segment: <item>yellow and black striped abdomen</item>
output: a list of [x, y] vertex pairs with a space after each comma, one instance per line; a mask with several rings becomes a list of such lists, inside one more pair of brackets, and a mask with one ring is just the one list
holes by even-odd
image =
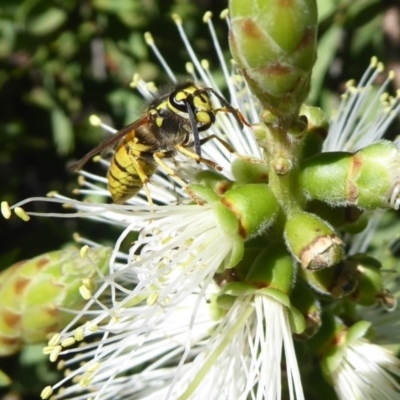
[[128, 142], [124, 139], [121, 144], [117, 148], [108, 172], [108, 189], [114, 202], [118, 204], [121, 204], [137, 194], [142, 188], [144, 183], [147, 183], [150, 176], [154, 174], [157, 169], [157, 165], [152, 157], [145, 157], [141, 156], [141, 150], [135, 151], [134, 141]]

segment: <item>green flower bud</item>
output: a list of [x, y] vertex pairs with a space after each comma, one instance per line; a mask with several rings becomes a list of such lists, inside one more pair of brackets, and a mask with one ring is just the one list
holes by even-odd
[[306, 98], [309, 90], [311, 73], [316, 56], [317, 18], [317, 8], [315, 0], [294, 0], [290, 1], [268, 0], [230, 0], [231, 27], [230, 34], [230, 47], [234, 59], [239, 66], [251, 89], [259, 99], [264, 107], [280, 117], [280, 125], [289, 126], [297, 118], [300, 106]]
[[368, 218], [364, 214], [362, 210], [355, 206], [337, 207], [334, 208], [328, 204], [318, 201], [312, 201], [307, 204], [307, 211], [311, 212], [319, 216], [334, 227], [348, 233], [358, 233], [365, 229], [368, 223]]
[[358, 254], [349, 258], [356, 266], [358, 283], [357, 287], [350, 297], [354, 301], [361, 305], [368, 306], [378, 303], [380, 300], [383, 284], [382, 285], [381, 265], [379, 261], [371, 257], [364, 254]]
[[304, 161], [301, 167], [300, 182], [306, 195], [312, 199], [323, 201], [334, 206], [354, 205], [362, 209], [372, 209], [388, 207], [399, 208], [400, 204], [399, 193], [398, 170], [400, 166], [400, 151], [394, 143], [386, 141], [379, 141], [355, 153], [335, 152], [319, 154]]
[[258, 288], [272, 288], [277, 289], [286, 294], [289, 294], [293, 283], [294, 275], [294, 271], [293, 260], [291, 256], [283, 245], [270, 245], [260, 253], [254, 261], [244, 281]]
[[268, 183], [268, 165], [265, 163], [252, 163], [241, 158], [237, 158], [232, 162], [231, 167], [232, 173], [236, 181], [243, 183]]
[[[224, 194], [227, 190], [231, 188], [233, 182], [229, 180], [223, 175], [213, 170], [202, 170], [196, 174], [195, 178], [198, 183], [207, 187], [213, 190], [216, 194], [220, 195]], [[251, 164], [254, 165], [256, 164]]]
[[61, 308], [72, 309], [80, 309], [86, 302], [81, 296], [79, 289], [82, 285], [83, 278], [87, 282], [96, 277], [97, 270], [95, 266], [102, 271], [106, 271], [111, 254], [111, 249], [103, 247], [92, 248], [86, 258], [82, 258], [78, 249], [74, 248], [69, 248], [44, 254], [29, 260], [17, 263], [7, 269], [0, 276], [0, 313], [0, 355], [10, 355], [19, 350], [23, 343], [34, 343], [45, 341], [49, 334], [59, 331], [73, 318], [75, 314], [64, 312]]
[[237, 187], [226, 192], [224, 196], [220, 199], [221, 203], [235, 215], [238, 224], [235, 231], [230, 231], [231, 233], [236, 234], [243, 239], [246, 240], [263, 232], [275, 219], [279, 210], [279, 204], [269, 188], [267, 184], [249, 184]]
[[307, 270], [303, 271], [303, 275], [309, 284], [311, 286], [317, 291], [326, 295], [329, 295], [335, 298], [341, 298], [350, 294], [355, 290], [357, 283], [357, 265], [351, 261], [345, 260], [334, 266], [333, 267], [317, 271], [309, 271]]
[[332, 227], [316, 215], [304, 212], [299, 213], [289, 216], [285, 226], [284, 232], [286, 243], [295, 258], [299, 261], [303, 268], [313, 271], [330, 267], [340, 262], [343, 255], [342, 241], [336, 235]]
[[308, 122], [305, 139], [303, 145], [303, 151], [302, 158], [307, 158], [311, 156], [321, 152], [323, 143], [327, 136], [329, 125], [328, 119], [327, 119], [325, 114], [320, 108], [309, 106], [303, 104], [300, 111], [301, 115], [306, 117]]
[[304, 318], [306, 327], [302, 333], [295, 336], [297, 340], [305, 340], [310, 338], [316, 334], [320, 328], [321, 324], [321, 307], [309, 285], [305, 281], [299, 277], [296, 282], [290, 296], [290, 300], [293, 306], [297, 308], [300, 311]]
[[222, 275], [220, 274], [215, 275], [214, 278], [221, 287], [225, 284], [230, 282], [237, 281], [244, 282], [247, 275], [253, 263], [260, 253], [265, 246], [265, 242], [262, 248], [249, 248], [247, 244], [255, 239], [245, 242], [245, 248], [244, 252], [243, 257], [233, 270], [229, 270], [230, 274], [228, 276], [225, 274]]
[[358, 339], [364, 337], [370, 327], [370, 323], [365, 321], [360, 321], [354, 324], [349, 328], [343, 326], [339, 320], [335, 320], [335, 324], [336, 332], [330, 343], [325, 348], [321, 360], [321, 367], [324, 375], [327, 381], [331, 383], [331, 378], [339, 366], [343, 364], [343, 354], [346, 346], [350, 345]]
[[306, 342], [310, 349], [321, 358], [331, 349], [332, 344], [336, 344], [339, 345], [343, 343], [345, 334], [346, 327], [339, 319], [335, 317], [327, 311], [324, 311], [321, 315], [321, 319], [322, 323], [320, 328], [316, 334]]

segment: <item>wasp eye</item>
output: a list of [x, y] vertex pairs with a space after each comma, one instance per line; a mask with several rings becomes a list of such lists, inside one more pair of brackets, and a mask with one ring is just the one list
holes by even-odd
[[173, 108], [177, 109], [178, 111], [185, 112], [187, 111], [187, 107], [188, 99], [185, 93], [181, 91], [179, 91], [172, 93], [169, 97], [169, 102]]

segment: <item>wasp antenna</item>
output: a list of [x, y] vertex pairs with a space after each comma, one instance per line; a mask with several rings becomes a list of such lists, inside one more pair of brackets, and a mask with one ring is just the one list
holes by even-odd
[[186, 105], [187, 107], [187, 111], [189, 116], [190, 126], [191, 124], [194, 140], [194, 146], [196, 154], [198, 154], [200, 158], [201, 156], [201, 146], [198, 128], [197, 127], [196, 119], [193, 111], [190, 106], [189, 101]]

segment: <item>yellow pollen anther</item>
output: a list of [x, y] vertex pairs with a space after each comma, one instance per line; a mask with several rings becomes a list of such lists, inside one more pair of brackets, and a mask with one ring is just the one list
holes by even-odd
[[377, 68], [378, 72], [383, 72], [385, 68], [384, 69], [384, 64], [382, 62], [378, 62]]
[[94, 374], [92, 373], [88, 373], [83, 376], [83, 377], [79, 382], [80, 385], [84, 388], [88, 387], [92, 381], [94, 377]]
[[201, 59], [201, 64], [204, 70], [209, 70], [209, 61], [207, 59], [203, 59], [202, 61]]
[[389, 94], [387, 93], [383, 93], [380, 97], [380, 101], [383, 102], [387, 101], [389, 98]]
[[82, 284], [88, 289], [92, 291], [95, 286], [93, 282], [90, 278], [86, 278], [82, 280]]
[[154, 45], [154, 40], [152, 34], [149, 32], [145, 32], [144, 34], [144, 38], [147, 45], [151, 46]]
[[93, 114], [89, 117], [89, 121], [92, 126], [100, 126], [101, 124], [101, 120], [98, 116]]
[[51, 354], [52, 350], [53, 352], [54, 346], [45, 346], [42, 351], [44, 355], [45, 354], [46, 355]]
[[361, 88], [357, 88], [352, 86], [348, 88], [348, 92], [351, 94], [354, 94], [358, 92], [361, 93], [363, 92], [363, 89]]
[[97, 332], [98, 330], [98, 325], [90, 321], [87, 321], [85, 325], [89, 331], [90, 330], [92, 332]]
[[11, 216], [11, 210], [8, 203], [9, 202], [3, 201], [1, 203], [1, 212], [3, 216], [5, 219], [9, 219]]
[[30, 216], [20, 207], [16, 207], [14, 210], [15, 214], [21, 219], [26, 222], [30, 220]]
[[56, 191], [51, 191], [49, 192], [48, 192], [46, 196], [50, 198], [53, 198], [57, 196], [58, 194], [58, 192]]
[[71, 346], [75, 344], [76, 342], [75, 338], [71, 337], [64, 339], [61, 343], [61, 345], [63, 348]]
[[395, 72], [392, 70], [391, 69], [388, 73], [388, 79], [390, 80], [394, 80], [395, 76]]
[[80, 255], [82, 259], [85, 259], [90, 249], [88, 245], [84, 245], [80, 250]]
[[81, 235], [80, 237], [79, 233], [75, 232], [72, 236], [73, 236], [73, 240], [79, 243], [81, 240]]
[[75, 196], [76, 195], [80, 194], [80, 189], [76, 188], [75, 189], [74, 188], [72, 192]]
[[88, 300], [92, 297], [92, 293], [91, 292], [86, 286], [82, 285], [79, 288], [79, 292], [82, 297], [84, 300]]
[[189, 62], [188, 61], [185, 65], [186, 70], [188, 74], [193, 74], [194, 72], [194, 67], [193, 63]]
[[57, 370], [61, 371], [64, 370], [65, 366], [65, 360], [60, 360], [57, 364]]
[[101, 161], [102, 160], [102, 156], [101, 155], [97, 155], [93, 157], [92, 160], [93, 162], [97, 162], [96, 163]]
[[352, 79], [350, 80], [345, 83], [346, 89], [348, 89], [355, 86], [355, 80]]
[[42, 391], [40, 395], [41, 399], [43, 399], [44, 400], [49, 398], [53, 393], [53, 388], [50, 386], [46, 386]]
[[147, 82], [146, 86], [149, 91], [152, 92], [157, 92], [157, 87], [154, 82]]
[[224, 9], [220, 14], [220, 18], [222, 19], [226, 19], [228, 17], [229, 13], [229, 9]]
[[59, 346], [55, 346], [50, 354], [49, 358], [51, 362], [55, 362], [57, 359], [62, 350], [62, 346], [58, 345]]
[[155, 304], [157, 302], [158, 298], [158, 293], [154, 293], [156, 292], [152, 293], [149, 297], [148, 295], [147, 302], [147, 304], [151, 306]]
[[377, 66], [378, 62], [378, 58], [375, 56], [373, 56], [370, 61], [370, 66], [371, 68], [375, 68]]
[[208, 23], [209, 21], [212, 17], [213, 16], [211, 11], [207, 11], [204, 15], [203, 17], [203, 21], [204, 23]]
[[166, 297], [163, 302], [163, 306], [164, 304], [165, 306], [169, 304], [170, 304], [171, 300], [171, 298], [170, 297]]
[[180, 16], [179, 15], [174, 13], [173, 15], [172, 13], [172, 18], [175, 23], [175, 24], [180, 25], [182, 25], [182, 20]]
[[48, 344], [49, 348], [51, 346], [55, 346], [59, 344], [61, 339], [61, 335], [58, 333], [57, 333], [53, 335], [49, 341]]
[[133, 76], [132, 81], [130, 83], [130, 87], [133, 88], [137, 88], [138, 85], [140, 80], [140, 75], [137, 73], [136, 72]]
[[96, 362], [87, 367], [87, 372], [95, 372], [99, 369], [100, 365], [100, 363], [98, 362]]
[[82, 327], [80, 327], [76, 329], [75, 332], [74, 336], [76, 341], [81, 341], [83, 340], [85, 336], [84, 335], [84, 331]]
[[80, 175], [78, 178], [78, 183], [81, 187], [82, 186], [85, 184], [85, 180], [84, 176]]

